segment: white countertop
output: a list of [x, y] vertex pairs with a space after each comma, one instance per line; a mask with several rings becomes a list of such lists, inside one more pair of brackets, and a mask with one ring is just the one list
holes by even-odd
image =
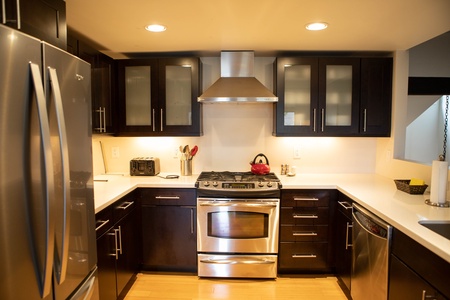
[[[393, 180], [382, 176], [371, 174], [298, 174], [292, 177], [278, 175], [283, 185], [283, 189], [336, 189], [343, 193], [372, 212], [385, 221], [406, 234], [450, 263], [450, 241], [419, 224], [418, 220], [450, 220], [450, 208], [444, 208], [432, 207], [424, 203], [425, 199], [429, 198], [429, 194], [421, 195], [410, 195], [401, 191], [397, 190]], [[133, 177], [126, 175], [101, 175], [95, 177], [94, 185], [95, 201], [95, 212], [98, 212], [138, 187], [171, 188], [193, 188], [198, 175], [186, 176], [181, 176], [177, 179], [166, 179], [156, 176], [139, 176]], [[96, 180], [108, 180], [102, 182]]]

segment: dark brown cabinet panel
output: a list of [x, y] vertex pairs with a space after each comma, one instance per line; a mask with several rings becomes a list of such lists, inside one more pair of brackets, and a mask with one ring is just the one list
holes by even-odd
[[135, 194], [131, 193], [117, 201], [113, 204], [96, 214], [96, 221], [98, 269], [99, 287], [100, 300], [113, 300], [123, 297], [131, 286], [134, 281], [135, 276], [139, 270], [139, 231], [138, 212]]
[[281, 191], [280, 234], [279, 263], [278, 269], [279, 273], [315, 273], [330, 272], [333, 267], [332, 247], [331, 243], [332, 239], [330, 225], [332, 222], [332, 212], [336, 196], [336, 190], [309, 190], [294, 189]]
[[278, 103], [274, 104], [274, 135], [283, 136], [389, 136], [391, 125], [392, 79], [392, 58], [386, 57], [278, 57], [276, 66], [277, 78], [277, 95], [279, 99]]
[[160, 58], [138, 59], [119, 60], [117, 64], [118, 80], [118, 101], [119, 107], [118, 112], [119, 122], [118, 135], [125, 136], [198, 136], [202, 134], [201, 121], [201, 106], [197, 99], [200, 89], [200, 59], [195, 57], [172, 57], [168, 58]]
[[352, 205], [353, 201], [349, 198], [341, 193], [338, 194], [338, 202], [336, 206], [335, 213], [334, 240], [335, 238], [335, 265], [336, 275], [345, 293], [348, 295], [350, 294], [351, 284], [352, 253]]
[[143, 270], [158, 271], [197, 272], [197, 235], [196, 212], [196, 202], [195, 189], [141, 189], [142, 209], [142, 266]]
[[61, 49], [66, 50], [67, 38], [66, 11], [66, 6], [65, 1], [61, 0], [4, 0], [0, 8], [0, 15], [2, 24], [12, 27], [56, 46]]

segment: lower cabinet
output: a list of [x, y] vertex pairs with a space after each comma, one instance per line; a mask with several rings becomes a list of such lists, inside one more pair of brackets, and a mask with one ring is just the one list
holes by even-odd
[[196, 196], [195, 189], [141, 189], [142, 213], [142, 269], [150, 271], [197, 272], [197, 249]]
[[336, 194], [335, 190], [299, 190], [282, 190], [281, 202], [280, 225], [280, 233], [279, 264], [278, 269], [279, 273], [316, 273], [331, 272], [333, 265], [331, 234], [332, 208], [334, 205]]
[[418, 299], [450, 299], [450, 286], [448, 282], [450, 271], [450, 264], [400, 231], [394, 228], [392, 242], [392, 252], [390, 257], [389, 280], [389, 300]]
[[119, 200], [96, 215], [97, 230], [97, 246], [98, 268], [99, 288], [100, 300], [105, 300], [122, 299], [132, 284], [139, 269], [138, 242], [138, 238], [137, 205], [132, 193]]
[[334, 234], [335, 242], [335, 273], [344, 292], [348, 295], [350, 295], [351, 283], [352, 255], [352, 205], [353, 201], [342, 193], [339, 193], [335, 213], [335, 224], [334, 228], [335, 232]]

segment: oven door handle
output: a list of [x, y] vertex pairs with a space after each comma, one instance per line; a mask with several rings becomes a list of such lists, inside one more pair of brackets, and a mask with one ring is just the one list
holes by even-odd
[[244, 257], [242, 258], [236, 258], [218, 259], [214, 259], [212, 258], [200, 260], [201, 263], [216, 264], [247, 264], [251, 265], [260, 264], [273, 264], [277, 262], [274, 260], [255, 258], [257, 257]]
[[251, 208], [258, 207], [277, 207], [277, 203], [270, 202], [266, 203], [260, 203], [236, 202], [217, 202], [219, 203], [213, 202], [200, 202], [199, 205], [202, 206], [221, 207], [253, 207]]

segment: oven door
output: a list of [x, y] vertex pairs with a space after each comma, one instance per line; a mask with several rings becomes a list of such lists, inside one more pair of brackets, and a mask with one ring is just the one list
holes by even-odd
[[229, 253], [245, 253], [274, 254], [278, 253], [278, 234], [279, 212], [279, 199], [234, 199], [212, 198], [197, 198], [197, 223], [198, 233], [197, 246], [198, 252]]

